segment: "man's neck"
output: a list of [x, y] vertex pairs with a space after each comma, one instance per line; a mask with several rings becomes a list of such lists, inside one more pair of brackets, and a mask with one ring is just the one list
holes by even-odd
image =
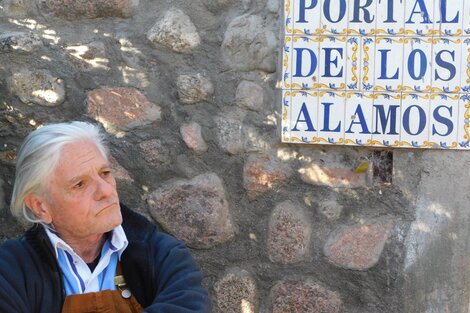
[[68, 240], [65, 238], [61, 238], [70, 245], [73, 249], [82, 259], [86, 263], [90, 263], [94, 261], [100, 254], [104, 243], [106, 238], [105, 234], [97, 236], [97, 237], [74, 241], [75, 240]]

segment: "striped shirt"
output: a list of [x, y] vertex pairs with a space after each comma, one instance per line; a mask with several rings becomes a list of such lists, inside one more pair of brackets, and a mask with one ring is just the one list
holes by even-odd
[[66, 296], [74, 294], [78, 294], [101, 291], [106, 289], [115, 290], [114, 279], [117, 263], [128, 244], [127, 238], [121, 225], [116, 227], [107, 235], [106, 240], [102, 248], [100, 259], [93, 272], [79, 255], [75, 253], [73, 249], [52, 230], [45, 227], [46, 232], [52, 244], [60, 268], [63, 274], [63, 279]]

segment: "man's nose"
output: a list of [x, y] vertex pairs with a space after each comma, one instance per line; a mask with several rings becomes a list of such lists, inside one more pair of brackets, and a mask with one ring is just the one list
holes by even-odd
[[97, 179], [97, 187], [95, 193], [96, 198], [97, 196], [97, 200], [107, 197], [113, 194], [115, 190], [115, 188], [113, 184], [109, 181], [100, 177], [98, 178]]

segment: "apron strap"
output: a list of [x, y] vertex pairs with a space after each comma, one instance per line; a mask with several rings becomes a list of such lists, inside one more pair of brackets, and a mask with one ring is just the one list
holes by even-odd
[[118, 262], [116, 270], [116, 277], [122, 277], [118, 279], [120, 283], [117, 290], [105, 290], [98, 292], [94, 292], [82, 294], [76, 294], [67, 296], [62, 309], [62, 313], [140, 313], [144, 310], [130, 291], [125, 283], [120, 262]]

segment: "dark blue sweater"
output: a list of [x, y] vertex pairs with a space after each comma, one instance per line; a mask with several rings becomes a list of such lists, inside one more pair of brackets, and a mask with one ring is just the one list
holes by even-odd
[[[143, 217], [121, 205], [123, 217], [123, 227], [129, 242], [128, 246], [122, 255], [121, 263], [123, 273], [130, 289], [147, 313], [203, 313], [210, 312], [210, 300], [205, 289], [201, 286], [202, 274], [184, 244], [172, 237], [158, 231], [154, 225], [149, 222]], [[62, 275], [52, 249], [51, 245], [43, 227], [36, 225], [30, 229], [19, 239], [6, 241], [0, 248], [0, 313], [61, 313], [64, 297], [62, 282]]]

